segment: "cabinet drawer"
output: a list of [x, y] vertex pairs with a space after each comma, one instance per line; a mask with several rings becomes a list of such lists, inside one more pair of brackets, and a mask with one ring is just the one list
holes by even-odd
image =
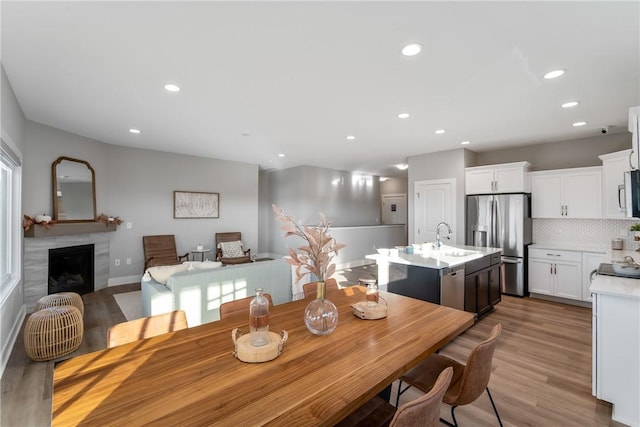
[[582, 263], [582, 253], [577, 251], [555, 250], [551, 249], [535, 248], [529, 248], [529, 258], [534, 258], [550, 260], [561, 261], [578, 262]]
[[495, 254], [491, 254], [491, 265], [501, 264], [501, 253], [493, 253]]
[[470, 261], [465, 264], [465, 275], [468, 275], [480, 270], [487, 268], [491, 265], [491, 256], [488, 255], [481, 258]]

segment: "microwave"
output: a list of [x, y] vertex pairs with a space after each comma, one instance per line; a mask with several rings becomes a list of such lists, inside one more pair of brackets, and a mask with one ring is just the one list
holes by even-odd
[[624, 172], [624, 190], [626, 214], [626, 218], [640, 218], [640, 170], [633, 170], [631, 171]]

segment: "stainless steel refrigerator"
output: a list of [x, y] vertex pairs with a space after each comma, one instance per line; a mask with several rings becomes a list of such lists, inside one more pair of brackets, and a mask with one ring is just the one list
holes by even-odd
[[466, 196], [466, 245], [503, 248], [502, 260], [504, 264], [503, 276], [501, 280], [502, 293], [519, 296], [528, 296], [527, 269], [527, 246], [531, 244], [532, 234], [531, 205], [531, 195], [523, 193], [517, 194], [473, 195]]

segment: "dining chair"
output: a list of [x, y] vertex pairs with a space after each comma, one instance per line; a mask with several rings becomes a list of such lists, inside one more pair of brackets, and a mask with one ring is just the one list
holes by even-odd
[[440, 406], [444, 394], [448, 388], [453, 375], [453, 368], [447, 367], [439, 374], [432, 388], [424, 395], [403, 405], [396, 409], [385, 400], [377, 396], [367, 402], [336, 425], [336, 427], [372, 427], [376, 426], [403, 427], [436, 427], [439, 423]]
[[177, 310], [171, 312], [133, 320], [116, 324], [110, 327], [107, 331], [107, 348], [111, 348], [120, 345], [144, 339], [187, 328], [188, 326], [185, 312], [182, 310]]
[[[256, 296], [250, 296], [248, 297], [227, 302], [221, 304], [219, 308], [220, 316], [220, 320], [223, 320], [231, 316], [241, 312], [245, 312], [249, 315], [250, 302]], [[273, 306], [273, 303], [271, 295], [267, 293], [262, 294], [268, 301], [270, 310]]]
[[[443, 402], [451, 406], [451, 413], [453, 424], [441, 418], [440, 421], [450, 426], [458, 426], [454, 411], [456, 407], [472, 403], [486, 390], [490, 401], [500, 426], [503, 425], [488, 387], [491, 373], [491, 366], [494, 353], [501, 331], [501, 324], [497, 324], [492, 329], [489, 338], [477, 345], [469, 355], [465, 365], [438, 353], [432, 355], [420, 363], [400, 378], [396, 403], [397, 404], [401, 394], [405, 392], [409, 387], [413, 386], [424, 392], [430, 390], [435, 382], [439, 372], [448, 367], [453, 368], [453, 378], [443, 398]], [[409, 384], [406, 388], [402, 389], [402, 382]]]
[[179, 256], [176, 249], [175, 236], [173, 235], [150, 235], [148, 236], [143, 236], [144, 266], [145, 271], [150, 267], [156, 266], [171, 265], [179, 264], [183, 261], [188, 260], [188, 253]]
[[[313, 281], [303, 285], [303, 292], [305, 298], [315, 297], [317, 293], [317, 281]], [[336, 279], [330, 278], [325, 280], [326, 293], [339, 289], [339, 287]]]

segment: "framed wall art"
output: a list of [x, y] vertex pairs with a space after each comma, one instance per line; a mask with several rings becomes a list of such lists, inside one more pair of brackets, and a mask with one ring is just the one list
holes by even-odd
[[174, 191], [174, 218], [178, 219], [187, 218], [219, 218], [219, 193], [194, 192], [180, 191]]

